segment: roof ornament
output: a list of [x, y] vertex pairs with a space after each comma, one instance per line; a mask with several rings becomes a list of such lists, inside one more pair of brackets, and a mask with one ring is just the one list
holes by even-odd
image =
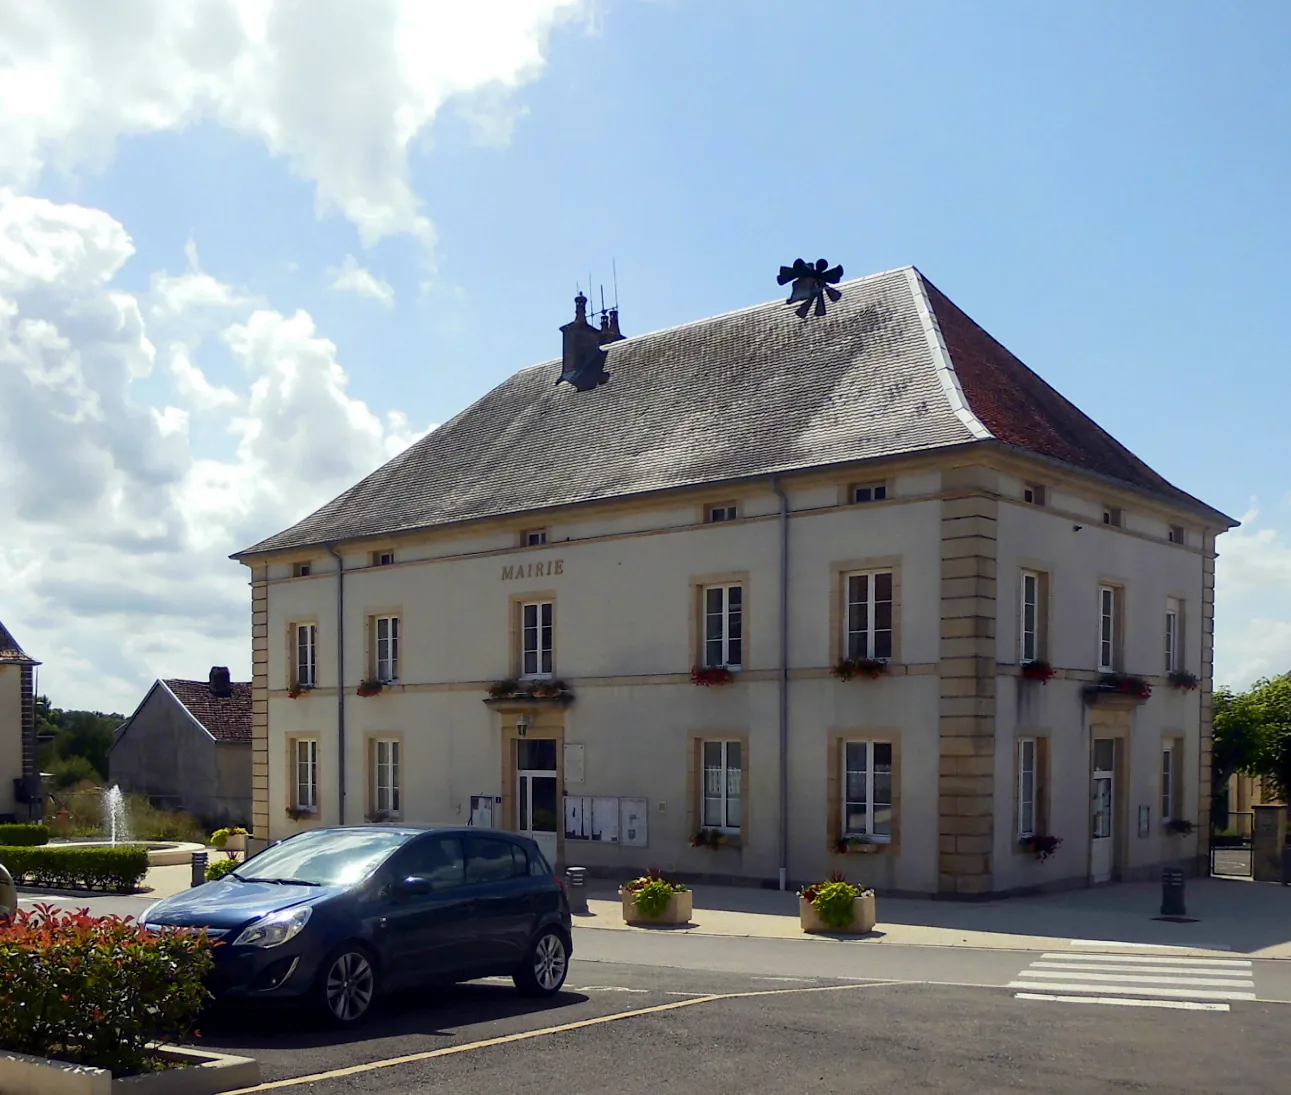
[[781, 265], [777, 283], [781, 286], [793, 281], [790, 297], [786, 300], [786, 304], [801, 303], [794, 313], [804, 321], [810, 312], [814, 301], [816, 317], [826, 315], [825, 297], [835, 304], [842, 298], [842, 292], [831, 286], [841, 280], [844, 268], [840, 265], [828, 269], [828, 261], [822, 257], [812, 266], [799, 257], [791, 267]]

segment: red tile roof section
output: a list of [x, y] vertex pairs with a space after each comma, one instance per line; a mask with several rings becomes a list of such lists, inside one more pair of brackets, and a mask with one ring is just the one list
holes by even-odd
[[1182, 504], [1212, 511], [1211, 507], [1173, 486], [1021, 362], [925, 278], [923, 282], [964, 395], [973, 413], [998, 441], [1125, 482]]
[[208, 730], [218, 742], [248, 742], [252, 741], [251, 724], [251, 683], [232, 683], [232, 696], [221, 697], [213, 696], [208, 682], [168, 679], [163, 682], [196, 719]]

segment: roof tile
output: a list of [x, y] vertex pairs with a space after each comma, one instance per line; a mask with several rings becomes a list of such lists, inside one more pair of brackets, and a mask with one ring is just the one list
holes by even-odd
[[211, 693], [209, 682], [166, 678], [163, 682], [199, 723], [205, 727], [218, 742], [248, 742], [252, 741], [251, 706], [252, 686], [250, 682], [232, 684], [232, 696], [219, 698]]

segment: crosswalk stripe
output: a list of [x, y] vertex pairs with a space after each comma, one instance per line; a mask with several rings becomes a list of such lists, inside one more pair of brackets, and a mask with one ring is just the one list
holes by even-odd
[[1040, 958], [1077, 962], [1087, 962], [1110, 961], [1140, 965], [1161, 965], [1194, 967], [1209, 966], [1221, 968], [1251, 968], [1252, 964], [1250, 960], [1202, 958], [1196, 958], [1189, 956], [1176, 956], [1166, 957], [1117, 954], [1102, 954], [1061, 952], [1044, 952]]
[[1115, 963], [1077, 963], [1036, 961], [1031, 964], [1031, 969], [1055, 969], [1079, 971], [1115, 972], [1129, 974], [1186, 974], [1192, 976], [1218, 978], [1251, 977], [1252, 971], [1248, 969], [1220, 969], [1208, 967], [1170, 967], [1131, 965]]
[[1224, 943], [1188, 944], [1172, 945], [1137, 943], [1125, 941], [1074, 939], [1069, 942], [1074, 947], [1103, 948], [1127, 948], [1160, 951], [1194, 950], [1213, 951], [1228, 951], [1232, 949], [1231, 945]]
[[1026, 976], [1036, 978], [1051, 978], [1060, 980], [1126, 984], [1150, 984], [1226, 988], [1253, 988], [1255, 983], [1251, 979], [1185, 977], [1143, 973], [1126, 974], [1077, 971], [1070, 969], [1038, 969], [1033, 965], [1025, 971]]
[[1182, 991], [1180, 987], [1167, 988], [1146, 985], [1136, 986], [1123, 986], [1111, 984], [1092, 985], [1078, 982], [1048, 982], [1042, 979], [1037, 981], [1017, 980], [1009, 982], [1006, 987], [1013, 989], [1048, 992], [1077, 993], [1095, 991], [1119, 995], [1174, 998], [1184, 997], [1189, 999], [1243, 1001], [1256, 999], [1255, 993], [1231, 990], [1193, 989]]
[[1141, 1000], [1124, 998], [1085, 996], [1067, 996], [1039, 993], [1017, 992], [1015, 998], [1031, 1000], [1060, 1002], [1159, 1008], [1181, 1010], [1214, 1011], [1226, 1012], [1231, 1010], [1230, 1005], [1226, 1003], [1216, 1003], [1187, 1000]]

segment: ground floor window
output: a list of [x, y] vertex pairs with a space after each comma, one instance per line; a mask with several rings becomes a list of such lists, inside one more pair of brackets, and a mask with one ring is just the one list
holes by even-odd
[[702, 827], [733, 833], [740, 832], [742, 811], [742, 782], [743, 768], [742, 743], [738, 741], [705, 741], [702, 745], [703, 777]]
[[876, 842], [891, 841], [893, 814], [892, 799], [893, 747], [891, 742], [873, 741], [850, 741], [842, 743], [843, 772], [842, 837], [865, 836]]
[[398, 739], [377, 739], [372, 742], [372, 754], [370, 760], [372, 810], [374, 814], [396, 817], [401, 813], [401, 743]]
[[295, 739], [292, 744], [293, 778], [292, 804], [296, 809], [315, 812], [318, 808], [318, 744], [316, 740], [308, 739]]

